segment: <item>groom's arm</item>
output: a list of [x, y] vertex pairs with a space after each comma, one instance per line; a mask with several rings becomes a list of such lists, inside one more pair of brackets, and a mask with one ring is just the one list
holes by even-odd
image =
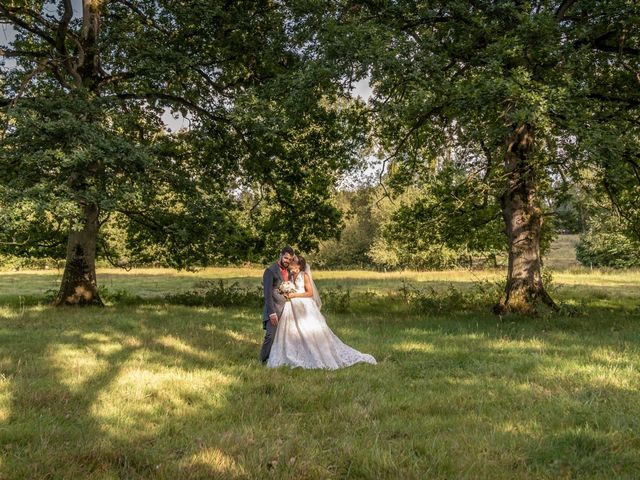
[[273, 273], [270, 269], [266, 269], [263, 275], [263, 293], [267, 310], [267, 313], [271, 321], [275, 317], [277, 322], [277, 316], [273, 299]]

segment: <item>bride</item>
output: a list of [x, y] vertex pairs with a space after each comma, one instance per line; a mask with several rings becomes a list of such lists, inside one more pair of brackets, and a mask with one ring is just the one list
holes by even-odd
[[343, 343], [329, 328], [324, 317], [320, 311], [321, 305], [321, 300], [312, 278], [310, 269], [302, 255], [293, 258], [290, 269], [293, 275], [292, 282], [296, 288], [296, 292], [286, 295], [291, 300], [286, 303], [280, 319], [267, 364], [268, 368], [286, 365], [292, 367], [300, 367], [308, 369], [336, 369], [349, 366], [361, 362], [377, 364], [373, 356], [359, 352]]

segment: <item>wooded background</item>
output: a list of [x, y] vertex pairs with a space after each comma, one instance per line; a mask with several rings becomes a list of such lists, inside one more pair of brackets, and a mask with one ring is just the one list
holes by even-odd
[[[312, 256], [318, 266], [433, 269], [498, 263], [506, 257], [507, 285], [495, 311], [534, 311], [539, 303], [556, 308], [543, 283], [540, 254], [559, 231], [581, 234], [577, 257], [587, 266], [638, 267], [640, 238], [640, 7], [634, 1], [349, 1], [267, 0], [212, 2], [93, 0], [52, 2], [1, 0], [0, 21], [15, 34], [3, 43], [0, 91], [0, 248], [4, 264], [31, 266], [41, 258], [65, 259], [65, 272], [56, 304], [101, 304], [94, 262], [101, 258], [123, 266], [155, 264], [179, 268], [270, 260], [284, 243]], [[372, 94], [366, 101], [352, 94], [355, 83], [368, 81]], [[166, 127], [167, 113], [183, 120], [187, 127], [174, 132]]]

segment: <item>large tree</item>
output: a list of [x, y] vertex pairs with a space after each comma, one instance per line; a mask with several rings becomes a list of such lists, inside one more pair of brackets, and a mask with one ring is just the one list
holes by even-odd
[[[580, 177], [579, 171], [594, 165], [602, 171], [602, 184], [610, 190], [614, 179], [618, 187], [617, 198], [631, 208], [629, 183], [637, 171], [638, 139], [638, 5], [630, 1], [453, 1], [418, 2], [410, 0], [337, 2], [336, 14], [331, 17], [339, 40], [326, 40], [351, 66], [355, 77], [369, 75], [374, 92], [371, 109], [376, 119], [376, 136], [389, 161], [405, 178], [413, 176], [421, 182], [453, 169], [464, 174], [451, 184], [449, 198], [441, 201], [451, 207], [447, 215], [458, 216], [472, 230], [476, 221], [495, 218], [489, 214], [496, 206], [501, 213], [508, 249], [508, 270], [505, 294], [496, 307], [496, 312], [535, 311], [540, 302], [555, 308], [555, 304], [544, 288], [541, 272], [540, 241], [548, 212], [543, 201]], [[433, 221], [427, 213], [410, 217], [425, 222]], [[426, 210], [417, 202], [417, 212]]]
[[[307, 247], [335, 232], [340, 215], [331, 202], [331, 189], [339, 174], [354, 163], [362, 135], [350, 126], [361, 120], [350, 104], [335, 101], [343, 95], [334, 72], [319, 68], [289, 31], [294, 22], [284, 5], [266, 0], [228, 2], [178, 1], [64, 0], [59, 2], [19, 1], [0, 2], [0, 21], [10, 23], [18, 33], [15, 40], [0, 50], [3, 57], [13, 60], [2, 67], [0, 159], [1, 250], [22, 254], [65, 250], [66, 266], [56, 304], [101, 304], [95, 273], [95, 255], [107, 252], [98, 231], [103, 223], [117, 221], [126, 235], [131, 251], [153, 251], [167, 263], [177, 266], [258, 255], [270, 244], [264, 240], [265, 232], [276, 232], [281, 239]], [[166, 133], [163, 118], [170, 111], [190, 126], [182, 132]], [[296, 217], [296, 228], [289, 228], [290, 217]], [[247, 214], [247, 196], [253, 203]]]

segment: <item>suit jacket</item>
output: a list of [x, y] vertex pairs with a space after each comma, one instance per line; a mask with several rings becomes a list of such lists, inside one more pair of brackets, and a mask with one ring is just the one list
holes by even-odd
[[277, 289], [284, 280], [278, 264], [274, 263], [266, 269], [263, 274], [263, 294], [264, 298], [263, 321], [263, 328], [266, 328], [266, 324], [269, 320], [269, 316], [274, 313], [279, 317], [280, 317], [286, 303], [286, 298]]

